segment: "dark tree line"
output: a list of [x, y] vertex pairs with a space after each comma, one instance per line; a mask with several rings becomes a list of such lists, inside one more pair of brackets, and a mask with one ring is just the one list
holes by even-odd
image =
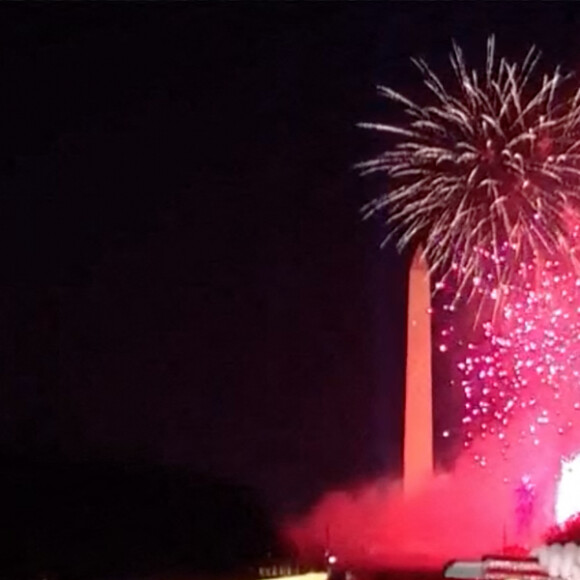
[[246, 568], [277, 548], [276, 534], [264, 510], [251, 490], [243, 487], [167, 469], [131, 465], [93, 464], [78, 465], [62, 464], [28, 465], [24, 463], [11, 462], [4, 465], [0, 483], [0, 571], [11, 576], [29, 576], [45, 573], [66, 577], [124, 576], [170, 570], [222, 573]]

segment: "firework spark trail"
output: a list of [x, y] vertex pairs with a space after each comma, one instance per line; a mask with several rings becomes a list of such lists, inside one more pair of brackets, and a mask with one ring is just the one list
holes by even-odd
[[[578, 432], [580, 420], [580, 278], [567, 260], [550, 259], [543, 262], [519, 262], [515, 277], [518, 281], [499, 310], [500, 316], [493, 318], [489, 311], [497, 293], [497, 282], [481, 281], [479, 289], [487, 299], [488, 311], [481, 316], [484, 320], [467, 336], [457, 325], [457, 316], [452, 314], [440, 330], [437, 347], [443, 357], [460, 354], [454, 363], [452, 387], [462, 389], [464, 406], [462, 428], [465, 447], [470, 449], [475, 460], [484, 467], [490, 462], [485, 449], [500, 449], [504, 458], [510, 459], [518, 471], [538, 463], [538, 454], [545, 458], [557, 458], [578, 450], [573, 434]], [[580, 242], [580, 224], [570, 227], [569, 239], [571, 246]], [[512, 259], [509, 247], [504, 247], [501, 254], [508, 262]], [[453, 310], [450, 299], [443, 309]]]
[[[456, 82], [454, 88], [447, 88], [423, 59], [412, 59], [435, 103], [423, 107], [389, 87], [378, 87], [379, 94], [404, 107], [409, 121], [403, 125], [361, 123], [362, 127], [384, 132], [399, 140], [396, 145], [375, 158], [359, 165], [363, 173], [386, 172], [389, 178], [389, 191], [368, 204], [363, 210], [365, 217], [386, 211], [391, 229], [387, 240], [396, 235], [400, 249], [417, 242], [423, 243], [431, 271], [438, 272], [443, 280], [453, 273], [457, 296], [467, 289], [474, 291], [473, 280], [489, 276], [491, 265], [500, 290], [509, 286], [516, 272], [513, 265], [522, 257], [571, 253], [564, 213], [580, 206], [580, 89], [572, 89], [571, 96], [565, 97], [571, 76], [562, 75], [558, 68], [539, 82], [534, 78], [541, 52], [532, 47], [522, 63], [496, 58], [495, 40], [489, 37], [484, 73], [469, 69], [460, 47], [454, 44], [450, 59]], [[502, 248], [508, 244], [516, 260], [502, 260]]]

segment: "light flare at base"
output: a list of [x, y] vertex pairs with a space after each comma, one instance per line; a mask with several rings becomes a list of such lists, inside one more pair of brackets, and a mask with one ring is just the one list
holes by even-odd
[[580, 513], [580, 453], [570, 459], [562, 459], [560, 478], [557, 485], [555, 508], [556, 524], [563, 524], [572, 517]]

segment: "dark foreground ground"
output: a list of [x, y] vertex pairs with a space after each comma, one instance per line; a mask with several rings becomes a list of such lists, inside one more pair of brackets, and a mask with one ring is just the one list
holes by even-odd
[[248, 578], [252, 566], [267, 554], [276, 554], [279, 549], [276, 532], [267, 512], [251, 489], [232, 483], [181, 471], [133, 464], [89, 463], [84, 464], [40, 463], [4, 459], [0, 490], [0, 579], [31, 579], [45, 576], [62, 580], [117, 580], [143, 578], [167, 579], [177, 570], [194, 579], [227, 577], [240, 571]]
[[385, 571], [372, 574], [373, 580], [441, 580], [443, 576], [442, 572], [438, 570], [437, 571], [419, 570], [393, 570], [389, 571]]
[[[278, 538], [276, 527], [258, 498], [250, 488], [182, 471], [134, 464], [94, 463], [75, 464], [58, 462], [34, 463], [5, 457], [3, 461], [4, 472], [0, 482], [0, 580], [260, 580], [259, 567], [274, 562], [291, 562], [295, 560]], [[357, 569], [352, 572], [353, 580], [440, 580], [442, 571]], [[340, 575], [329, 580], [350, 580]], [[325, 561], [321, 553], [319, 565]]]
[[[443, 580], [443, 575], [441, 570], [433, 570], [419, 569], [415, 570], [405, 569], [385, 569], [381, 570], [353, 570], [351, 578], [354, 580]], [[191, 580], [247, 580], [249, 579], [236, 576], [225, 579], [196, 578]], [[187, 579], [178, 579], [185, 580]]]
[[[443, 580], [443, 575], [441, 571], [420, 569], [415, 570], [405, 569], [386, 569], [382, 570], [355, 570], [351, 572], [355, 580]], [[188, 576], [184, 575], [180, 576], [173, 576], [169, 578], [163, 578], [163, 580], [251, 580], [257, 580], [258, 576], [250, 576], [243, 573], [234, 575], [220, 576], [194, 575]], [[145, 580], [161, 580], [161, 578], [150, 578]]]
[[393, 569], [391, 570], [368, 570], [356, 572], [353, 572], [357, 580], [443, 580], [443, 575], [441, 570], [428, 570], [424, 569], [412, 570], [407, 569], [403, 570], [399, 569]]

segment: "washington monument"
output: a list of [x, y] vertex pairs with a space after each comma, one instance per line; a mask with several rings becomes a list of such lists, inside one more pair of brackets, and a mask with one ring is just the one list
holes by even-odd
[[427, 265], [420, 246], [414, 254], [409, 274], [407, 328], [406, 375], [405, 396], [404, 439], [403, 469], [404, 477], [403, 484], [405, 493], [413, 493], [433, 472], [433, 419], [431, 353], [431, 317], [430, 313], [431, 301], [430, 279]]

